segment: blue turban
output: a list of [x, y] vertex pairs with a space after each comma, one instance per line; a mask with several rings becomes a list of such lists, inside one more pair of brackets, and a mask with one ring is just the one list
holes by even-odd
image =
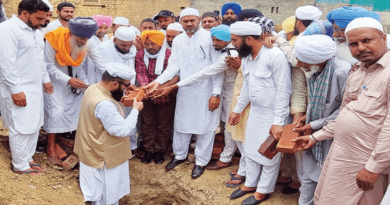
[[318, 21], [313, 21], [305, 30], [303, 34], [304, 35], [308, 35], [321, 34], [326, 35], [330, 37], [332, 37], [334, 31], [333, 30], [332, 25], [329, 21], [325, 20], [316, 20]]
[[238, 16], [238, 21], [242, 21], [246, 18], [247, 19], [257, 17], [262, 17], [264, 16], [259, 10], [255, 9], [246, 9], [242, 10]]
[[96, 21], [92, 18], [86, 17], [88, 18], [79, 17], [77, 17], [70, 20], [69, 19], [68, 27], [71, 33], [75, 35], [76, 36], [86, 38], [90, 38], [95, 34], [98, 29], [98, 26]]
[[342, 8], [335, 9], [328, 13], [327, 18], [333, 25], [334, 22], [338, 26], [343, 29], [345, 29], [349, 23], [353, 20], [357, 18], [366, 17], [370, 17], [380, 21], [380, 15], [377, 13], [371, 12], [361, 7], [340, 7]]
[[213, 27], [210, 31], [211, 35], [219, 39], [220, 40], [227, 42], [231, 41], [230, 28], [229, 26], [225, 25], [220, 25], [216, 27]]
[[230, 9], [232, 9], [235, 14], [238, 15], [241, 11], [241, 6], [239, 4], [235, 3], [227, 3], [223, 5], [221, 10], [221, 14], [222, 16], [226, 14], [226, 12]]

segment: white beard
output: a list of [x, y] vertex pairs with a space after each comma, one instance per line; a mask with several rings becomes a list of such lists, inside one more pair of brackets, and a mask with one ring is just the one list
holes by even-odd
[[313, 65], [309, 67], [310, 71], [306, 71], [306, 69], [302, 68], [301, 68], [304, 72], [305, 75], [307, 79], [311, 78], [312, 75], [320, 71], [320, 66], [318, 65]]
[[353, 65], [359, 61], [353, 57], [351, 53], [347, 42], [340, 43], [336, 41], [337, 45], [336, 53], [336, 57], [341, 60], [347, 61], [348, 62], [352, 65]]
[[74, 60], [76, 60], [79, 54], [84, 53], [82, 52], [87, 52], [88, 48], [88, 45], [87, 44], [80, 46], [77, 44], [76, 39], [73, 35], [72, 37], [70, 37], [71, 54], [71, 58]]

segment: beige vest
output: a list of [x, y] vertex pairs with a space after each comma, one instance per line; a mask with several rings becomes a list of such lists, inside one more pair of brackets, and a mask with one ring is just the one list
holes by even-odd
[[95, 117], [95, 108], [98, 103], [104, 100], [109, 100], [116, 105], [120, 114], [124, 116], [123, 108], [111, 95], [110, 91], [105, 88], [99, 83], [90, 86], [85, 92], [82, 103], [76, 136], [75, 140], [74, 151], [79, 157], [81, 162], [91, 167], [103, 169], [105, 162], [107, 169], [115, 167], [122, 164], [127, 160], [131, 158], [131, 154], [130, 141], [129, 137], [119, 137], [111, 136], [104, 128], [102, 122]]

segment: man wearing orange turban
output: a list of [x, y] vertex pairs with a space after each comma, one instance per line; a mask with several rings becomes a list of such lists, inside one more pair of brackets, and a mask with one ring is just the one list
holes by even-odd
[[146, 30], [141, 33], [141, 38], [143, 42], [144, 44], [147, 38], [148, 38], [154, 43], [160, 46], [162, 46], [163, 45], [165, 36], [163, 32], [156, 30]]

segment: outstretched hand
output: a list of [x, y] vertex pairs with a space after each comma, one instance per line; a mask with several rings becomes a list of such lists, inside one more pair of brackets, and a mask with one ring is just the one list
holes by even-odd
[[158, 89], [153, 92], [154, 93], [151, 93], [150, 97], [153, 98], [158, 98], [165, 97], [169, 94], [174, 90], [178, 88], [178, 87], [175, 83], [174, 85], [163, 88]]
[[269, 36], [271, 37], [267, 37], [265, 40], [265, 41], [264, 45], [268, 48], [272, 48], [274, 43], [275, 43], [275, 41], [280, 37], [278, 36]]
[[161, 84], [155, 81], [154, 81], [150, 83], [145, 87], [144, 88], [146, 92], [145, 94], [145, 98], [149, 98], [153, 92], [155, 92], [160, 85]]
[[312, 147], [315, 143], [314, 141], [310, 139], [310, 135], [305, 135], [307, 136], [301, 136], [296, 138], [291, 141], [298, 143], [300, 142], [298, 141], [301, 141], [301, 145], [298, 150], [306, 150]]

